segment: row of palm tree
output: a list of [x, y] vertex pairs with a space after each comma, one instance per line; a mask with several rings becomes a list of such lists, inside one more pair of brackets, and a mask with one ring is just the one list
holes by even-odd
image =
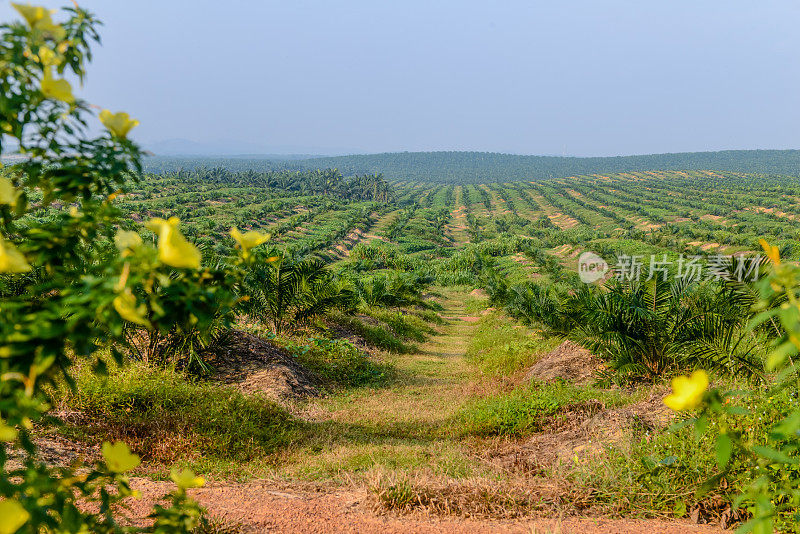
[[366, 200], [381, 202], [391, 202], [395, 196], [392, 189], [381, 173], [357, 175], [346, 177], [336, 169], [321, 169], [302, 171], [285, 170], [269, 171], [261, 171], [249, 170], [237, 172], [219, 168], [199, 168], [191, 171], [180, 170], [174, 174], [175, 178], [187, 181], [195, 180], [214, 183], [233, 184], [240, 186], [253, 187], [274, 188], [284, 192], [294, 193], [300, 195], [320, 195], [355, 201]]
[[481, 275], [487, 291], [495, 302], [502, 305], [510, 314], [526, 323], [543, 327], [553, 335], [571, 339], [603, 358], [608, 364], [607, 380], [621, 383], [654, 380], [696, 368], [713, 369], [724, 374], [748, 376], [757, 379], [762, 377], [764, 355], [771, 341], [782, 334], [778, 326], [768, 322], [755, 329], [749, 325], [755, 314], [753, 306], [759, 299], [758, 282], [739, 282], [735, 280], [714, 280], [696, 281], [683, 278], [665, 279], [658, 277], [645, 281], [620, 281], [613, 279], [601, 286], [584, 285], [566, 292], [559, 292], [555, 286], [542, 286], [531, 282], [509, 287], [500, 274], [488, 269]]
[[411, 272], [393, 272], [366, 277], [359, 274], [336, 274], [320, 259], [313, 257], [299, 258], [286, 251], [269, 250], [262, 251], [248, 271], [240, 291], [246, 298], [242, 299], [239, 311], [248, 317], [268, 325], [276, 335], [299, 326], [303, 326], [333, 310], [352, 312], [362, 307], [370, 308], [431, 307], [424, 297], [424, 293], [434, 280], [430, 275]]

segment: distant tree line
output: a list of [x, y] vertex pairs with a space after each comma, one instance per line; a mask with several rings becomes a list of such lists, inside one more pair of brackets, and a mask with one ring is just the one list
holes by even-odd
[[164, 175], [186, 181], [195, 180], [218, 184], [228, 184], [236, 186], [274, 188], [284, 192], [302, 195], [320, 195], [355, 201], [366, 201], [389, 202], [394, 198], [392, 188], [380, 173], [357, 175], [345, 177], [336, 169], [319, 169], [299, 171], [291, 170], [259, 171], [254, 170], [234, 171], [218, 167], [212, 168], [200, 167], [192, 170], [181, 169]]
[[284, 160], [253, 157], [211, 158], [150, 157], [145, 162], [145, 169], [153, 172], [172, 171], [180, 168], [191, 169], [212, 165], [238, 171], [308, 171], [318, 169], [337, 169], [345, 176], [381, 173], [389, 180], [456, 183], [482, 183], [559, 178], [577, 175], [657, 170], [708, 170], [795, 175], [800, 175], [800, 150], [736, 150], [730, 151], [682, 153], [609, 157], [577, 157], [531, 156], [481, 152], [406, 152]]

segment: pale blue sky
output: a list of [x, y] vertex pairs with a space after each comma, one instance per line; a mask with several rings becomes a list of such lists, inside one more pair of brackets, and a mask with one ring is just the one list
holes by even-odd
[[[134, 137], [146, 143], [173, 138], [190, 139], [229, 152], [316, 152], [426, 150], [483, 150], [531, 154], [606, 155], [747, 148], [800, 148], [800, 4], [792, 1], [511, 1], [420, 0], [262, 1], [136, 1], [88, 0], [81, 2], [105, 21], [102, 47], [98, 51], [82, 96], [107, 108], [127, 110], [142, 121]], [[4, 21], [15, 15], [5, 3], [0, 8]], [[45, 1], [52, 8], [65, 3]]]

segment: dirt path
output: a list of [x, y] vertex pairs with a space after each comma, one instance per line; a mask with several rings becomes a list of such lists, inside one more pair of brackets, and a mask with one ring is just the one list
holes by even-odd
[[442, 314], [447, 324], [437, 328], [438, 334], [418, 346], [418, 352], [393, 356], [390, 361], [399, 374], [398, 381], [390, 386], [353, 392], [312, 401], [310, 409], [323, 412], [316, 415], [316, 420], [351, 421], [362, 421], [380, 427], [387, 424], [407, 426], [406, 430], [413, 433], [415, 424], [434, 425], [441, 423], [454, 415], [463, 400], [472, 375], [472, 369], [464, 357], [474, 321], [478, 318], [469, 316], [465, 310], [463, 295], [453, 295], [445, 301], [446, 307]]
[[[492, 533], [617, 534], [700, 534], [720, 532], [712, 527], [654, 520], [614, 520], [599, 518], [534, 519], [507, 521], [432, 517], [421, 515], [406, 516], [380, 515], [370, 509], [368, 496], [363, 492], [350, 491], [320, 492], [301, 492], [256, 482], [246, 484], [228, 485], [215, 484], [192, 492], [192, 496], [208, 510], [210, 516], [218, 522], [244, 533], [278, 532], [283, 533], [378, 533], [383, 534], [422, 533], [487, 534]], [[142, 479], [132, 479], [132, 486], [143, 494], [143, 498], [131, 503], [133, 513], [142, 518], [156, 501], [154, 497], [170, 490], [170, 484]]]
[[[214, 519], [226, 525], [237, 526], [241, 532], [366, 533], [491, 533], [498, 532], [527, 533], [627, 533], [672, 534], [720, 532], [711, 527], [671, 521], [588, 518], [492, 520], [424, 515], [423, 511], [408, 515], [377, 513], [369, 481], [381, 476], [414, 473], [424, 469], [432, 477], [481, 477], [493, 473], [476, 458], [475, 452], [453, 430], [454, 417], [465, 402], [476, 394], [475, 374], [465, 355], [477, 318], [466, 311], [466, 294], [448, 292], [444, 301], [446, 324], [438, 328], [439, 334], [420, 346], [416, 353], [395, 356], [392, 362], [401, 377], [389, 387], [353, 391], [310, 401], [306, 408], [305, 419], [319, 427], [314, 433], [316, 441], [293, 450], [270, 479], [239, 483], [213, 481], [192, 494]], [[137, 478], [131, 481], [144, 497], [132, 504], [135, 516], [143, 517], [158, 497], [171, 489], [169, 483]]]
[[400, 211], [399, 209], [390, 212], [381, 217], [369, 231], [365, 234], [364, 238], [367, 243], [377, 240], [382, 241], [389, 242], [388, 238], [382, 235], [385, 230], [389, 227], [391, 223], [395, 221]]
[[455, 245], [463, 245], [470, 242], [469, 235], [467, 231], [468, 227], [467, 222], [467, 209], [464, 200], [465, 191], [463, 186], [456, 186], [454, 193], [455, 206], [451, 214], [451, 220], [446, 227], [446, 233], [452, 237]]

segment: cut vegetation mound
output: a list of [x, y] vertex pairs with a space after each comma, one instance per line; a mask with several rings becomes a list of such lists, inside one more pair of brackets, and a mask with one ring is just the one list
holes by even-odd
[[[537, 391], [558, 386], [560, 381], [566, 389], [573, 387], [566, 384], [584, 385], [584, 395], [560, 407], [557, 413], [550, 415], [541, 424], [541, 431], [492, 452], [488, 455], [508, 469], [537, 473], [560, 464], [567, 464], [602, 453], [607, 445], [624, 448], [630, 445], [632, 438], [663, 429], [669, 424], [671, 413], [662, 403], [667, 391], [666, 387], [655, 388], [645, 395], [637, 395], [641, 400], [631, 403], [624, 401], [627, 394], [615, 388], [610, 390], [592, 388], [587, 385], [604, 366], [600, 358], [572, 341], [565, 341], [552, 351], [542, 356], [526, 373], [525, 380]], [[596, 396], [586, 397], [585, 391], [596, 391]]]
[[567, 408], [558, 420], [560, 424], [546, 432], [533, 435], [511, 452], [503, 455], [502, 462], [523, 466], [527, 470], [535, 470], [560, 464], [566, 464], [602, 453], [605, 447], [612, 446], [627, 448], [632, 438], [666, 428], [672, 416], [668, 409], [663, 405], [663, 399], [667, 392], [665, 388], [652, 390], [648, 397], [641, 401], [621, 407], [606, 408], [599, 402], [589, 402]]
[[311, 396], [319, 395], [317, 387], [321, 382], [319, 377], [299, 363], [290, 353], [262, 338], [241, 331], [233, 330], [207, 351], [204, 355], [217, 372], [217, 378], [225, 383], [233, 385], [245, 393], [260, 393], [279, 402]]
[[561, 379], [578, 384], [584, 384], [590, 382], [594, 374], [604, 366], [601, 359], [576, 343], [567, 340], [550, 352], [544, 355], [533, 365], [529, 369], [526, 375], [526, 380], [532, 380], [537, 379], [543, 382], [549, 382], [556, 379]]

